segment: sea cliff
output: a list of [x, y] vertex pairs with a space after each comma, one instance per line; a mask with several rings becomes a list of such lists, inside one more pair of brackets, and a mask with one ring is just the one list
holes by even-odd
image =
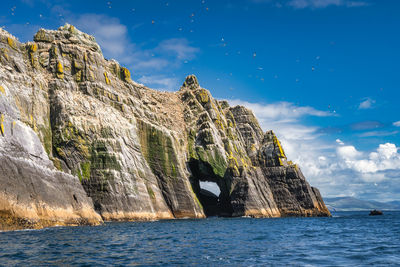
[[[67, 24], [57, 30], [38, 30], [33, 42], [21, 43], [9, 33], [0, 28], [0, 229], [38, 228], [56, 225], [95, 225], [107, 220], [144, 220], [182, 218], [203, 218], [210, 215], [227, 216], [275, 217], [286, 216], [331, 216], [318, 190], [309, 185], [298, 166], [287, 159], [284, 150], [273, 131], [263, 132], [253, 113], [242, 106], [231, 107], [227, 102], [214, 99], [208, 90], [202, 88], [194, 75], [189, 75], [177, 92], [162, 92], [150, 89], [133, 81], [129, 70], [113, 60], [106, 60], [93, 36], [81, 32], [71, 25]], [[221, 192], [218, 197], [200, 187], [200, 181], [216, 182]]]

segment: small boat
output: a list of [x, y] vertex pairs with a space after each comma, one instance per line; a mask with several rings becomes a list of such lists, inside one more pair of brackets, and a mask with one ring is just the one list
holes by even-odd
[[379, 210], [373, 209], [375, 210], [370, 211], [369, 216], [383, 215], [383, 212]]

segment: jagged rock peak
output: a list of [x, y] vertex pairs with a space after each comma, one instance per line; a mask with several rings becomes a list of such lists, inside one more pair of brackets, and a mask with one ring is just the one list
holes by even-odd
[[185, 80], [181, 88], [197, 89], [201, 87], [200, 86], [199, 84], [196, 76], [192, 74], [193, 75], [188, 75]]
[[4, 35], [3, 36], [12, 38], [16, 40], [18, 40], [18, 38], [14, 36], [4, 29], [4, 27], [0, 27], [0, 35]]
[[272, 141], [275, 137], [276, 139], [276, 136], [274, 132], [272, 131], [274, 130], [268, 130], [270, 131], [266, 131], [264, 135], [264, 141], [263, 139], [264, 144], [266, 142]]
[[263, 142], [262, 146], [260, 150], [260, 158], [262, 158], [262, 162], [267, 166], [285, 166], [292, 165], [292, 161], [287, 161], [286, 155], [284, 151], [280, 142], [273, 131], [271, 130], [267, 131], [264, 135]]
[[80, 31], [74, 26], [67, 23], [65, 25], [58, 28], [58, 30], [49, 30], [41, 28], [34, 36], [34, 41], [39, 42], [53, 43], [53, 42], [57, 41], [68, 44], [76, 44], [80, 45], [85, 46], [91, 49], [92, 51], [101, 53], [101, 50], [95, 39], [95, 37]]

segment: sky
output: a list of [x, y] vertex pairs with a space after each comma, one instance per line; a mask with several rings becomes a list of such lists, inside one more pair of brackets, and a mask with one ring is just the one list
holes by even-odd
[[400, 200], [400, 30], [400, 1], [392, 0], [233, 0], [173, 0], [91, 1], [3, 0], [0, 12], [0, 25], [23, 42], [31, 41], [39, 28], [56, 29], [67, 22], [96, 37], [106, 59], [115, 59], [130, 69], [134, 80], [157, 90], [177, 91], [187, 75], [195, 73], [201, 86], [209, 90], [215, 98], [228, 100], [233, 105], [243, 105], [253, 110], [264, 131], [273, 129], [283, 145], [288, 158], [299, 164], [309, 183], [319, 188], [324, 197], [351, 196], [361, 199], [383, 201]]

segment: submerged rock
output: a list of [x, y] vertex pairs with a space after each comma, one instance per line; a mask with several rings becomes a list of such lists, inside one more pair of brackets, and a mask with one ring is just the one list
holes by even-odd
[[[250, 110], [240, 106], [232, 107], [225, 101], [216, 101], [207, 89], [202, 88], [194, 75], [188, 76], [179, 91], [171, 93], [152, 90], [133, 81], [129, 71], [113, 60], [105, 60], [94, 38], [67, 24], [55, 31], [41, 29], [35, 36], [33, 43], [23, 44], [0, 28], [0, 112], [1, 120], [0, 149], [0, 185], [0, 229], [17, 226], [25, 227], [32, 222], [37, 227], [59, 224], [95, 224], [105, 220], [145, 220], [171, 218], [203, 218], [207, 209], [220, 216], [243, 216], [266, 217], [289, 216], [330, 216], [317, 189], [308, 184], [298, 166], [288, 161], [280, 142], [272, 131], [264, 133]], [[217, 199], [200, 188], [200, 181], [211, 181], [217, 184], [221, 192]]]

